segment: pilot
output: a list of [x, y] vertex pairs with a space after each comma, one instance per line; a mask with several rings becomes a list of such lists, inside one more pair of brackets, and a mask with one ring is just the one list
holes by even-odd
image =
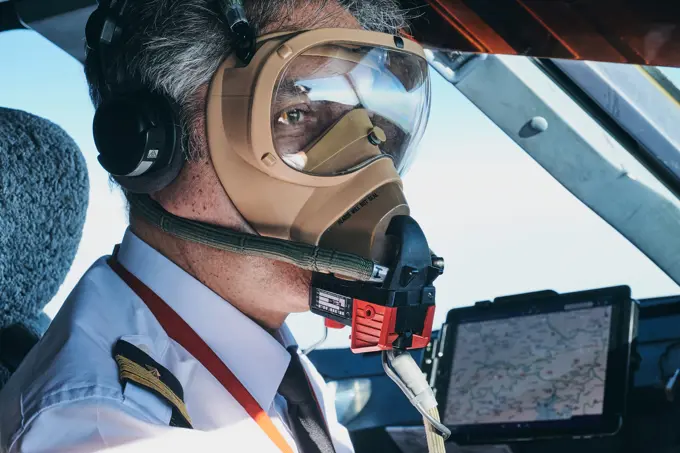
[[288, 314], [309, 311], [311, 271], [327, 266], [342, 275], [374, 279], [379, 267], [367, 269], [343, 258], [352, 254], [377, 263], [387, 245], [379, 241], [393, 216], [408, 213], [399, 175], [409, 165], [429, 113], [429, 78], [422, 48], [399, 34], [406, 22], [395, 0], [253, 0], [244, 2], [223, 0], [102, 0], [88, 22], [86, 73], [95, 107], [94, 134], [101, 162], [130, 200], [130, 226], [116, 250], [94, 263], [68, 298], [40, 343], [33, 348], [0, 395], [0, 451], [18, 452], [119, 450], [124, 451], [171, 451], [352, 452], [349, 434], [336, 420], [333, 398], [310, 361], [299, 353], [285, 322]]

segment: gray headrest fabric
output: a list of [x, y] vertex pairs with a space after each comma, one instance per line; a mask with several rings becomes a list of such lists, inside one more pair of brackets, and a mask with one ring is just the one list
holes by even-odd
[[[38, 335], [43, 334], [46, 324], [41, 310], [54, 296], [63, 282], [74, 259], [81, 237], [88, 205], [89, 185], [86, 163], [76, 143], [63, 129], [48, 120], [17, 110], [0, 108], [0, 328], [21, 322]], [[7, 370], [0, 370], [0, 387], [7, 375]]]

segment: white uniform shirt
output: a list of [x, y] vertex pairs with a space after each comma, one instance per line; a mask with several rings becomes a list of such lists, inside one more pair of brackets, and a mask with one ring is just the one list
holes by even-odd
[[[115, 451], [155, 451], [166, 448], [172, 451], [275, 452], [279, 450], [257, 424], [202, 364], [168, 336], [146, 306], [106, 263], [104, 256], [89, 269], [66, 301], [43, 338], [33, 349], [0, 393], [0, 452], [95, 451], [116, 447]], [[277, 392], [291, 357], [285, 348], [294, 341], [285, 325], [273, 336], [169, 260], [128, 231], [117, 254], [119, 262], [159, 296], [190, 325], [236, 376], [270, 417], [277, 428], [296, 453], [294, 437], [289, 427], [285, 401]], [[123, 389], [111, 350], [119, 338], [137, 346], [170, 371], [181, 383], [188, 412], [192, 420], [193, 430], [170, 427], [171, 406], [156, 395], [130, 382]], [[334, 402], [322, 378], [306, 358], [301, 357], [328, 424], [337, 453], [352, 452], [348, 431], [337, 422]]]

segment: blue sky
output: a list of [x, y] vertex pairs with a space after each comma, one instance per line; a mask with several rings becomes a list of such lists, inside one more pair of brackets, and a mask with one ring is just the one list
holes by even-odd
[[[499, 296], [549, 288], [563, 292], [621, 284], [630, 284], [636, 297], [651, 297], [680, 293], [680, 289], [638, 250], [563, 188], [455, 89], [433, 71], [433, 102], [431, 118], [417, 158], [405, 180], [405, 188], [414, 216], [422, 225], [434, 250], [447, 259], [446, 273], [438, 282], [436, 326], [443, 321], [449, 308]], [[91, 130], [93, 112], [80, 64], [35, 33], [28, 31], [14, 31], [0, 34], [0, 53], [3, 65], [0, 75], [0, 106], [22, 109], [49, 119], [63, 127], [79, 144], [87, 160], [92, 187], [85, 231], [76, 261], [65, 283], [46, 310], [52, 316], [86, 269], [99, 257], [109, 253], [122, 236], [125, 226], [122, 200], [118, 192], [110, 187], [105, 173], [98, 165]], [[311, 343], [321, 331], [321, 321], [312, 315], [297, 315], [289, 322], [302, 345]], [[327, 346], [347, 346], [347, 331], [332, 334]], [[666, 74], [680, 87], [680, 71], [670, 71]]]
[[680, 69], [676, 68], [661, 68], [662, 71], [668, 79], [674, 83], [677, 87], [680, 87]]

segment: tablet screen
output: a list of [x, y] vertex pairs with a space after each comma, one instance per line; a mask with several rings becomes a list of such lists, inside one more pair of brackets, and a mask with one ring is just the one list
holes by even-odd
[[585, 415], [601, 415], [603, 411], [612, 313], [612, 306], [596, 306], [586, 303], [569, 310], [463, 323], [458, 325], [446, 404], [444, 422], [448, 425], [469, 425], [564, 420]]

